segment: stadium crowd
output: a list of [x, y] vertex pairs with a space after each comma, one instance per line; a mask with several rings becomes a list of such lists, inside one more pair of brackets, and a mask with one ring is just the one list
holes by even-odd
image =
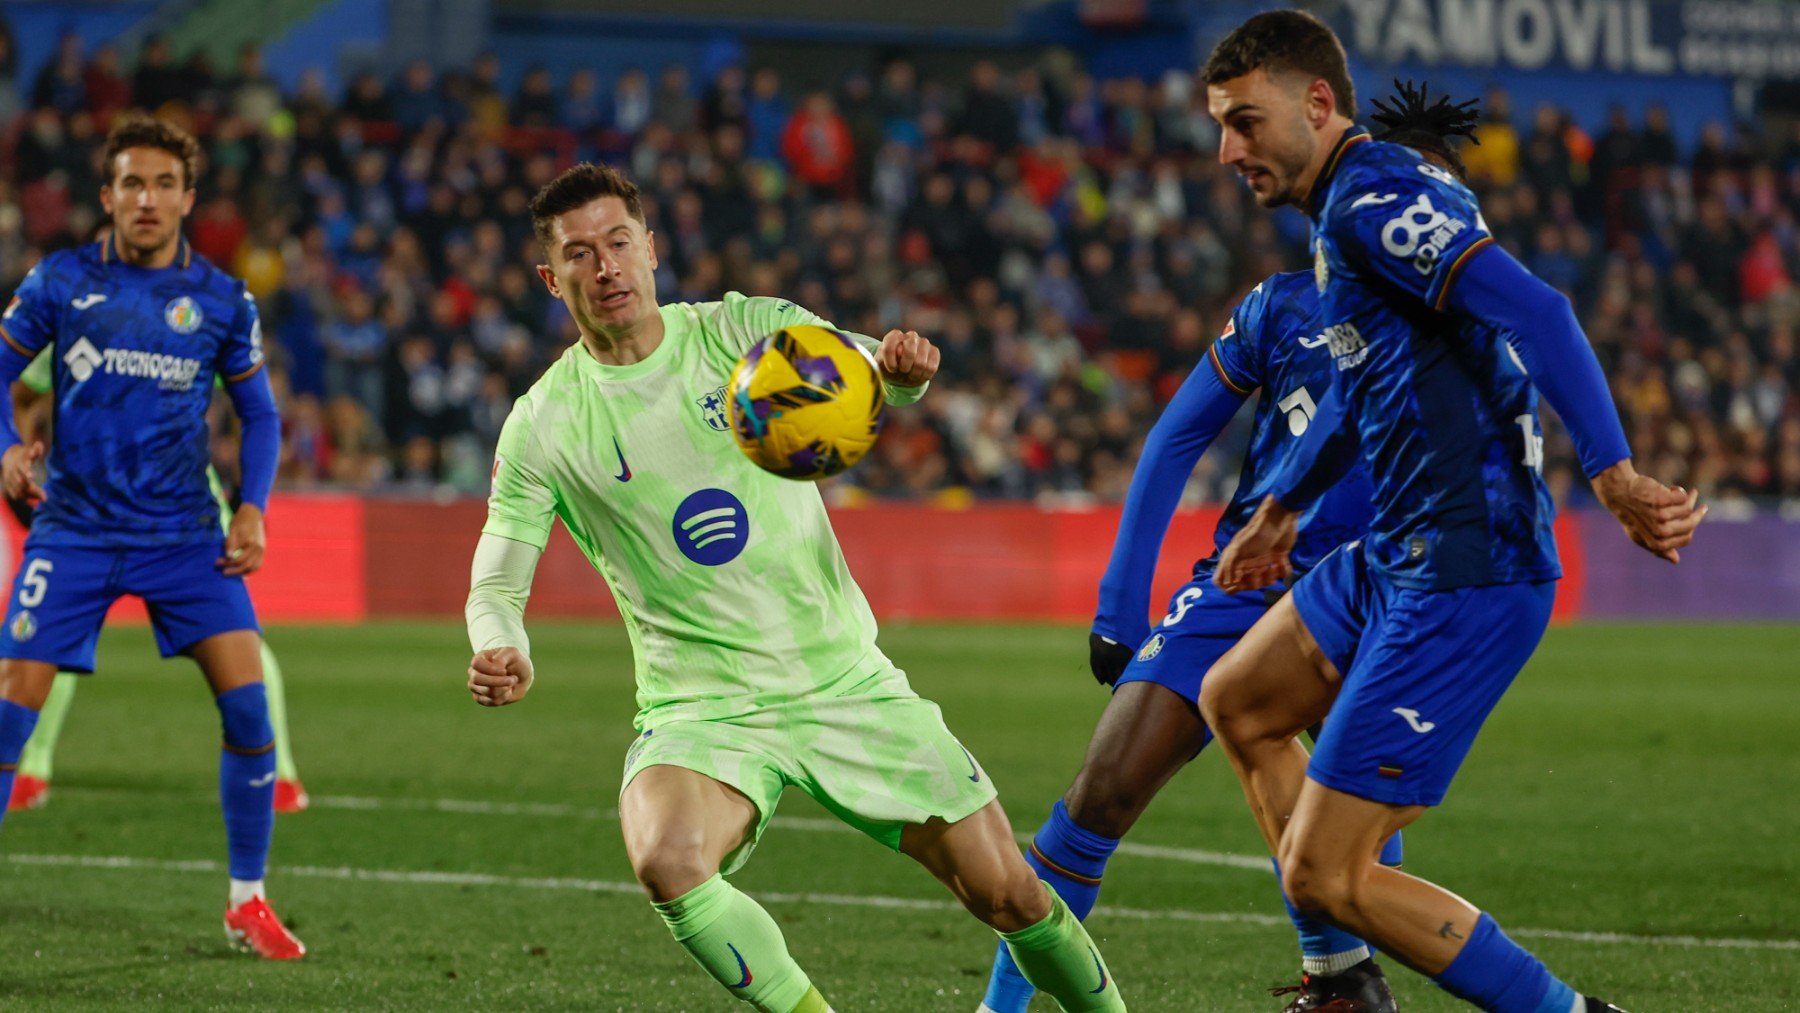
[[[511, 402], [575, 336], [564, 310], [542, 290], [526, 206], [532, 191], [575, 158], [617, 161], [639, 181], [658, 246], [660, 298], [703, 301], [727, 290], [788, 297], [857, 332], [915, 328], [943, 347], [943, 372], [919, 408], [893, 412], [874, 456], [836, 485], [837, 496], [1036, 498], [1070, 504], [1122, 498], [1144, 433], [1252, 283], [1274, 271], [1308, 267], [1303, 218], [1257, 211], [1231, 172], [1218, 165], [1202, 87], [1189, 75], [1098, 81], [1058, 54], [1009, 72], [977, 61], [962, 80], [933, 80], [899, 57], [826, 91], [794, 90], [775, 68], [730, 66], [702, 82], [677, 65], [607, 81], [586, 70], [561, 81], [534, 67], [509, 94], [495, 56], [452, 70], [415, 62], [390, 81], [366, 72], [332, 95], [317, 71], [284, 93], [251, 46], [224, 72], [153, 37], [131, 56], [69, 36], [36, 81], [15, 85], [15, 46], [0, 29], [0, 286], [7, 293], [43, 252], [90, 238], [100, 223], [98, 141], [120, 109], [144, 107], [197, 131], [209, 158], [188, 234], [195, 249], [246, 280], [261, 308], [284, 418], [283, 486], [483, 493], [493, 444]], [[1793, 271], [1800, 251], [1800, 134], [1773, 137], [1756, 125], [1709, 124], [1694, 150], [1681, 150], [1660, 107], [1616, 111], [1602, 130], [1588, 133], [1555, 107], [1519, 112], [1496, 90], [1466, 160], [1490, 227], [1504, 245], [1572, 298], [1607, 371], [1645, 470], [1722, 503], [1764, 496], [1800, 505], [1800, 369]], [[1247, 411], [1192, 478], [1193, 501], [1229, 495]], [[1585, 496], [1567, 440], [1550, 424], [1547, 471], [1559, 496]]]

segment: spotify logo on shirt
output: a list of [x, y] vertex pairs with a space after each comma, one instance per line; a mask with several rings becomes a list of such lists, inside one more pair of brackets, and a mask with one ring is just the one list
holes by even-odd
[[673, 519], [672, 530], [676, 544], [687, 558], [700, 565], [717, 566], [735, 559], [742, 551], [748, 539], [748, 518], [744, 505], [732, 494], [722, 489], [703, 489], [690, 495], [678, 506]]

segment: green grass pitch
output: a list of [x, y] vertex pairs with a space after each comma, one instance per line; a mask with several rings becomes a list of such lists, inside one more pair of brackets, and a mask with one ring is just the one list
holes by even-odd
[[[108, 632], [99, 677], [83, 686], [64, 737], [50, 806], [9, 817], [0, 836], [0, 1001], [10, 1008], [724, 1010], [739, 1008], [682, 954], [631, 882], [612, 808], [633, 709], [628, 651], [618, 626], [534, 624], [539, 683], [527, 702], [496, 713], [472, 705], [462, 688], [467, 653], [458, 624], [274, 629], [269, 637], [287, 672], [298, 761], [316, 807], [277, 822], [271, 896], [312, 950], [299, 965], [268, 965], [227, 951], [218, 922], [224, 901], [223, 838], [216, 805], [217, 718], [190, 664], [158, 661], [145, 629]], [[1640, 1013], [1800, 1008], [1800, 679], [1800, 626], [1593, 625], [1555, 630], [1484, 732], [1445, 806], [1407, 832], [1407, 867], [1474, 899], [1571, 981]], [[1265, 988], [1293, 978], [1298, 960], [1243, 800], [1221, 756], [1206, 754], [1163, 793], [1110, 867], [1102, 905], [1090, 922], [1134, 1011], [1278, 1010]], [[799, 959], [840, 1011], [974, 1010], [995, 941], [910, 862], [837, 827], [806, 797], [793, 792], [737, 885], [766, 900]], [[1086, 673], [1084, 631], [1067, 626], [891, 626], [882, 642], [990, 771], [1019, 832], [1032, 831], [1073, 774], [1104, 696]], [[1425, 980], [1388, 963], [1405, 1010], [1459, 1009]]]

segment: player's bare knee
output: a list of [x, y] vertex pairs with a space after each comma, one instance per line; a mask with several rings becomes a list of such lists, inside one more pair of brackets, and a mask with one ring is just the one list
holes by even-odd
[[701, 837], [697, 834], [663, 833], [638, 841], [638, 847], [629, 848], [634, 875], [654, 902], [664, 902], [675, 899], [703, 883], [718, 871], [717, 863], [709, 861], [703, 850]]
[[1260, 734], [1266, 722], [1259, 718], [1253, 709], [1244, 705], [1236, 697], [1236, 691], [1231, 679], [1213, 678], [1219, 673], [1216, 668], [1202, 686], [1199, 704], [1202, 719], [1217, 739], [1226, 744], [1237, 744], [1252, 741]]
[[35, 711], [43, 708], [55, 676], [55, 667], [35, 662], [17, 659], [2, 659], [0, 663], [0, 698]]
[[710, 879], [719, 870], [707, 866], [696, 853], [677, 856], [659, 856], [633, 868], [635, 875], [652, 900], [659, 903], [676, 899]]
[[1359, 881], [1354, 869], [1298, 841], [1294, 842], [1284, 839], [1278, 857], [1281, 870], [1283, 891], [1294, 906], [1303, 912], [1324, 916], [1333, 921], [1341, 921], [1356, 905]]
[[1046, 889], [1033, 870], [1021, 862], [1017, 870], [1009, 869], [1006, 875], [992, 877], [991, 882], [968, 888], [963, 897], [964, 904], [979, 920], [1000, 932], [1015, 932], [1041, 921], [1050, 911], [1050, 900]]

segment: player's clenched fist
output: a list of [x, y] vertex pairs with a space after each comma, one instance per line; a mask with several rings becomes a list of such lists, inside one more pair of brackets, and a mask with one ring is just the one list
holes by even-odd
[[528, 692], [533, 680], [533, 669], [528, 657], [516, 647], [499, 647], [480, 651], [473, 656], [468, 672], [468, 686], [476, 702], [484, 706], [497, 707], [517, 702]]
[[882, 339], [875, 358], [885, 381], [896, 386], [912, 387], [923, 385], [933, 378], [939, 367], [942, 352], [929, 341], [914, 331], [891, 330]]
[[41, 502], [46, 495], [35, 479], [35, 465], [44, 455], [45, 449], [42, 441], [35, 441], [29, 445], [16, 444], [7, 449], [0, 461], [0, 485], [9, 499], [26, 501], [35, 504]]

